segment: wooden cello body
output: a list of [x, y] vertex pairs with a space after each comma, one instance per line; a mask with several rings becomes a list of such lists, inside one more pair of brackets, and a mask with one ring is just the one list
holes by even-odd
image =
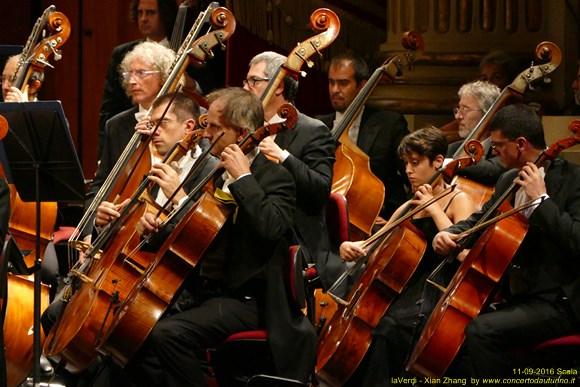
[[[204, 195], [188, 210], [185, 206], [170, 216], [178, 220], [176, 227], [153, 256], [148, 266], [141, 268], [141, 272], [130, 292], [121, 301], [101, 339], [98, 343], [98, 350], [111, 355], [120, 365], [125, 365], [145, 340], [156, 323], [171, 304], [185, 280], [202, 259], [230, 215], [231, 208], [214, 198], [214, 179], [221, 174], [221, 170], [216, 170], [217, 175], [207, 176], [208, 182], [204, 186]], [[283, 104], [278, 111], [278, 115], [286, 121], [262, 127], [240, 145], [243, 152], [247, 153], [264, 138], [273, 134], [280, 133], [293, 127], [297, 119], [297, 111], [291, 104]]]
[[[86, 284], [81, 285], [65, 309], [58, 323], [51, 331], [45, 346], [45, 352], [49, 355], [59, 354], [66, 359], [68, 371], [79, 371], [89, 366], [98, 354], [94, 348], [107, 328], [117, 303], [127, 295], [140, 278], [153, 259], [153, 253], [136, 249], [140, 242], [140, 238], [136, 231], [136, 226], [140, 218], [146, 213], [158, 213], [159, 207], [151, 197], [147, 189], [151, 185], [144, 183], [134, 190], [132, 200], [123, 211], [121, 217], [109, 225], [109, 229], [103, 232], [111, 234], [103, 242], [103, 250], [98, 252], [90, 252], [99, 261], [83, 274], [89, 276]], [[169, 162], [187, 154], [188, 149], [193, 148], [201, 138], [201, 130], [193, 132], [175, 147], [164, 161]], [[100, 248], [101, 241], [97, 238], [96, 248]]]
[[185, 280], [197, 265], [225, 223], [230, 213], [230, 209], [206, 192], [180, 222], [147, 266], [131, 264], [138, 279], [118, 306], [117, 310], [108, 322], [101, 339], [96, 343], [99, 351], [110, 355], [121, 365], [125, 366], [145, 340], [156, 323], [169, 307]]
[[[33, 367], [33, 336], [32, 332], [34, 316], [33, 317], [34, 307], [33, 303], [34, 283], [26, 277], [14, 275], [9, 273], [7, 277], [7, 287], [9, 296], [6, 301], [2, 300], [2, 307], [7, 307], [4, 323], [4, 342], [6, 353], [7, 387], [17, 386], [24, 382], [30, 373]], [[44, 311], [49, 303], [49, 293], [47, 285], [42, 285], [40, 312]], [[41, 331], [41, 340], [45, 337]]]
[[370, 168], [370, 159], [350, 138], [348, 133], [352, 125], [360, 114], [366, 102], [381, 79], [385, 76], [392, 78], [402, 75], [402, 67], [410, 67], [412, 62], [420, 56], [425, 48], [421, 35], [413, 30], [404, 34], [402, 41], [404, 47], [410, 50], [411, 52], [389, 58], [385, 63], [374, 72], [344, 113], [344, 117], [336, 129], [334, 137], [337, 144], [336, 159], [333, 169], [333, 179], [331, 191], [345, 196], [349, 205], [349, 221], [351, 225], [351, 233], [353, 240], [361, 240], [371, 235], [374, 224], [381, 211], [385, 196], [388, 192], [388, 187], [384, 187], [383, 182], [373, 174]]
[[[469, 252], [435, 308], [423, 331], [407, 366], [407, 371], [420, 376], [439, 377], [443, 376], [458, 352], [465, 338], [464, 330], [472, 319], [478, 316], [483, 309], [488, 305], [497, 289], [497, 284], [504, 275], [528, 230], [527, 219], [517, 213], [490, 225]], [[573, 121], [568, 128], [576, 135], [557, 142], [541, 153], [534, 163], [540, 167], [546, 160], [553, 159], [563, 150], [580, 143], [580, 121]], [[508, 207], [507, 200], [515, 193], [517, 185], [514, 183], [490, 206], [490, 210], [482, 217], [483, 225], [490, 220], [487, 216], [497, 210], [504, 210]]]
[[[421, 231], [410, 223], [411, 217], [431, 202], [412, 209], [410, 205], [403, 209], [399, 218], [386, 225], [363, 244], [370, 254], [364, 270], [348, 294], [346, 302], [338, 299], [338, 309], [320, 335], [317, 351], [316, 375], [319, 380], [332, 385], [340, 385], [345, 383], [362, 360], [371, 342], [371, 333], [390, 306], [405, 288], [421, 262], [426, 248], [426, 241]], [[456, 172], [458, 168], [477, 161], [482, 155], [482, 145], [476, 141], [472, 148], [475, 153], [471, 158], [457, 159], [447, 165], [445, 169], [437, 171], [430, 180], [430, 184], [440, 184], [443, 175]], [[450, 193], [455, 187], [450, 187], [431, 199], [434, 201]]]
[[527, 231], [527, 220], [517, 213], [515, 216], [503, 219], [484, 233], [462, 263], [434, 310], [409, 361], [408, 371], [419, 376], [438, 378], [443, 376], [458, 352], [465, 337], [464, 331], [470, 321], [477, 316], [492, 301], [499, 282], [502, 278]]
[[406, 285], [406, 280], [412, 276], [424, 253], [427, 244], [421, 232], [411, 225], [406, 223], [391, 231], [391, 232], [369, 258], [366, 268], [347, 296], [347, 305], [338, 304], [338, 309], [320, 335], [317, 350], [316, 376], [319, 381], [332, 386], [343, 385], [359, 365], [370, 345], [371, 333], [394, 299], [399, 295]]

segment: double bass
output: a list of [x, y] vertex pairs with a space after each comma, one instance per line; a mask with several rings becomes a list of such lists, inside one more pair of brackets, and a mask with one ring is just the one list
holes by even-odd
[[304, 63], [309, 67], [313, 67], [314, 63], [309, 59], [315, 52], [321, 55], [320, 51], [330, 45], [336, 38], [340, 30], [340, 21], [338, 17], [332, 10], [325, 8], [321, 8], [314, 11], [310, 17], [310, 25], [313, 30], [322, 32], [300, 43], [291, 51], [286, 60], [277, 71], [275, 77], [269, 81], [268, 85], [260, 98], [264, 107], [267, 106], [270, 100], [275, 93], [278, 87], [283, 81], [285, 77], [290, 76], [298, 79], [300, 75], [306, 74], [301, 70]]
[[[5, 316], [2, 328], [4, 333], [5, 356], [7, 369], [6, 380], [8, 386], [18, 386], [34, 369], [34, 380], [37, 381], [39, 372], [38, 361], [39, 354], [37, 345], [41, 343], [44, 337], [35, 318], [36, 312], [42, 312], [49, 304], [48, 286], [40, 284], [40, 275], [35, 276], [33, 283], [30, 277], [7, 273], [7, 287], [10, 297], [2, 301]], [[64, 14], [56, 11], [56, 6], [49, 6], [37, 20], [22, 52], [11, 80], [12, 85], [23, 91], [28, 84], [35, 83], [35, 87], [39, 88], [44, 67], [49, 64], [49, 59], [53, 54], [56, 61], [61, 59], [60, 47], [67, 41], [71, 31], [70, 22]], [[11, 213], [9, 221], [9, 231], [19, 246], [33, 252], [24, 258], [25, 265], [39, 267], [46, 245], [52, 240], [57, 214], [57, 203], [43, 202], [39, 204], [32, 202], [23, 202], [13, 184], [9, 184]], [[8, 130], [8, 122], [1, 116], [0, 125], [5, 134]], [[6, 177], [5, 169], [1, 168], [2, 179]]]
[[[120, 365], [125, 365], [145, 340], [155, 324], [168, 308], [189, 274], [198, 266], [209, 246], [215, 238], [230, 214], [231, 209], [213, 197], [215, 179], [222, 174], [223, 170], [217, 168], [197, 187], [205, 193], [190, 207], [183, 205], [165, 220], [163, 224], [169, 224], [174, 217], [179, 222], [154, 255], [147, 267], [132, 265], [139, 278], [127, 296], [121, 299], [108, 327], [97, 344], [99, 351], [111, 355]], [[241, 149], [246, 155], [262, 140], [268, 136], [286, 131], [293, 127], [297, 118], [297, 111], [291, 104], [284, 104], [278, 110], [278, 114], [284, 121], [264, 126], [240, 142]], [[125, 258], [126, 262], [133, 262], [141, 252], [137, 247]]]
[[[469, 230], [469, 236], [477, 236], [473, 232], [481, 228], [485, 229], [462, 263], [437, 304], [424, 329], [406, 367], [407, 371], [419, 376], [438, 378], [443, 376], [459, 351], [465, 338], [464, 331], [470, 321], [479, 315], [493, 300], [499, 285], [528, 230], [528, 220], [513, 210], [508, 210], [507, 200], [512, 196], [519, 186], [513, 183], [490, 208], [474, 228]], [[575, 135], [558, 141], [540, 153], [534, 163], [539, 167], [546, 161], [555, 159], [561, 151], [580, 143], [580, 121], [573, 121], [568, 127]], [[499, 209], [510, 216], [501, 215], [493, 217]], [[452, 254], [444, 263], [455, 258], [455, 254]]]
[[[498, 97], [486, 112], [476, 126], [464, 140], [463, 145], [473, 139], [481, 141], [487, 132], [487, 127], [494, 114], [505, 105], [509, 103], [513, 100], [521, 99], [527, 89], [533, 90], [532, 82], [544, 78], [555, 70], [561, 62], [562, 57], [561, 52], [558, 46], [551, 42], [545, 41], [537, 45], [535, 52], [535, 56], [544, 63], [536, 65], [532, 64], [529, 68], [517, 75], [512, 83], [504, 88]], [[490, 198], [493, 191], [493, 187], [489, 187], [479, 183], [462, 177], [458, 177], [457, 182], [458, 188], [470, 195], [476, 204], [479, 209]], [[452, 157], [455, 158], [465, 156], [464, 146], [460, 146]]]
[[[40, 86], [39, 74], [43, 74], [45, 66], [49, 65], [48, 60], [52, 54], [55, 60], [60, 60], [62, 56], [60, 48], [65, 44], [70, 35], [71, 29], [69, 19], [62, 13], [57, 11], [54, 5], [47, 8], [37, 20], [22, 52], [12, 79], [13, 86], [23, 91], [28, 84], [33, 82]], [[57, 202], [41, 202], [40, 207], [41, 218], [40, 223], [40, 246], [36, 247], [37, 231], [35, 222], [37, 217], [35, 202], [23, 202], [13, 184], [10, 184], [11, 198], [11, 207], [12, 211], [9, 224], [9, 229], [19, 246], [24, 250], [34, 251], [38, 250], [42, 258], [47, 244], [53, 239], [53, 233], [56, 222], [57, 212]], [[35, 254], [31, 254], [26, 257], [25, 261], [29, 267], [34, 265]]]
[[[117, 268], [125, 263], [117, 259], [133, 236], [133, 230], [140, 217], [135, 212], [138, 206], [132, 205], [124, 210], [122, 216], [116, 220], [90, 245], [76, 241], [75, 245], [86, 252], [88, 259], [70, 272], [72, 286], [68, 287], [64, 298], [69, 302], [57, 325], [51, 330], [45, 345], [45, 352], [49, 355], [59, 355], [67, 361], [66, 368], [74, 372], [88, 367], [98, 354], [95, 349], [96, 342], [107, 321], [108, 309], [113, 305], [112, 300], [118, 292], [128, 292], [133, 284], [129, 280], [119, 281]], [[149, 172], [151, 164], [149, 145], [150, 137], [142, 142], [140, 133], [135, 133], [124, 153], [93, 202], [99, 203], [106, 197], [111, 202], [132, 198], [140, 189], [143, 179]], [[211, 31], [193, 42], [191, 37], [197, 26], [192, 27], [192, 31], [182, 46], [183, 50], [173, 65], [171, 75], [158, 95], [163, 95], [173, 90], [177, 85], [179, 78], [189, 61], [201, 62], [212, 54], [211, 50], [215, 45], [220, 45], [234, 33], [236, 24], [235, 19], [228, 9], [221, 7], [214, 10], [211, 15], [212, 23], [222, 28]], [[85, 224], [90, 216], [91, 208], [83, 219]], [[143, 262], [145, 266], [149, 263]]]
[[424, 43], [420, 32], [410, 31], [405, 33], [402, 39], [402, 44], [409, 52], [389, 58], [381, 67], [377, 68], [344, 113], [344, 117], [334, 132], [333, 137], [337, 144], [336, 159], [333, 169], [333, 178], [331, 191], [345, 196], [349, 205], [349, 221], [352, 227], [351, 232], [354, 240], [359, 240], [369, 236], [383, 205], [386, 186], [370, 171], [370, 159], [349, 137], [350, 128], [360, 114], [366, 102], [383, 76], [393, 79], [402, 75], [402, 69], [408, 67], [412, 68], [412, 62], [422, 55], [424, 48]]
[[[346, 382], [361, 362], [371, 343], [371, 333], [398, 295], [403, 291], [422, 259], [427, 243], [422, 233], [409, 222], [413, 215], [421, 211], [427, 206], [451, 192], [455, 185], [439, 194], [426, 204], [414, 207], [410, 205], [403, 209], [398, 218], [388, 223], [379, 231], [363, 242], [363, 248], [367, 251], [367, 255], [350, 268], [337, 282], [345, 278], [351, 271], [356, 273], [364, 263], [364, 269], [344, 300], [333, 296], [338, 305], [338, 310], [320, 334], [317, 349], [316, 375], [317, 379], [329, 385], [341, 385]], [[458, 168], [467, 166], [479, 160], [483, 153], [481, 145], [475, 140], [470, 145], [475, 153], [470, 157], [456, 160], [437, 172], [429, 182], [433, 184], [441, 179], [443, 174], [454, 174]], [[332, 288], [327, 292], [332, 296]]]

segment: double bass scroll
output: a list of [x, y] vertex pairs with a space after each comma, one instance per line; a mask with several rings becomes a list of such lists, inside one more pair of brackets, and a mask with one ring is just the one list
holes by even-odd
[[290, 52], [285, 63], [281, 66], [276, 74], [275, 78], [271, 80], [261, 96], [262, 105], [266, 106], [278, 87], [286, 76], [291, 76], [297, 79], [301, 74], [303, 76], [302, 67], [305, 62], [308, 67], [313, 67], [313, 63], [309, 58], [316, 53], [322, 55], [320, 51], [330, 45], [336, 38], [340, 30], [340, 21], [338, 17], [332, 10], [325, 8], [320, 8], [313, 12], [310, 18], [310, 25], [313, 30], [322, 32], [300, 43]]

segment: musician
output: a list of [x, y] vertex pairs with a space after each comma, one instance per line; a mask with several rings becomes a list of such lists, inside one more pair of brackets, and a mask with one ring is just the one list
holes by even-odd
[[510, 350], [515, 347], [530, 348], [546, 340], [580, 332], [580, 301], [577, 296], [580, 284], [580, 167], [559, 158], [545, 167], [537, 168], [533, 162], [546, 146], [541, 120], [532, 109], [522, 104], [515, 104], [503, 108], [494, 116], [489, 125], [494, 151], [505, 167], [509, 169], [499, 180], [494, 194], [481, 210], [473, 214], [467, 219], [439, 232], [432, 243], [436, 253], [447, 255], [457, 248], [457, 234], [470, 229], [513, 182], [520, 187], [510, 202], [516, 207], [533, 199], [537, 204], [521, 212], [528, 220], [529, 229], [513, 259], [505, 295], [507, 301], [504, 306], [476, 317], [466, 328], [465, 347], [472, 377], [519, 377], [512, 372], [513, 359]]
[[517, 64], [513, 57], [506, 52], [497, 50], [488, 53], [482, 60], [479, 65], [480, 77], [478, 78], [482, 81], [486, 81], [497, 86], [501, 90], [510, 85], [518, 74], [519, 73]]
[[[122, 154], [134, 133], [138, 123], [146, 118], [148, 110], [166, 81], [170, 73], [171, 66], [175, 59], [175, 52], [157, 43], [143, 42], [134, 47], [125, 57], [119, 67], [119, 73], [123, 80], [123, 85], [126, 94], [130, 96], [135, 106], [116, 115], [107, 122], [104, 140], [103, 153], [94, 178], [88, 190], [85, 208], [92, 202], [92, 198], [99, 190], [116, 163]], [[85, 229], [82, 234], [90, 236], [92, 229]], [[118, 213], [121, 208], [118, 204], [115, 209]], [[142, 123], [143, 128], [147, 123]]]
[[[373, 331], [372, 342], [363, 364], [349, 380], [349, 385], [364, 386], [390, 385], [391, 378], [403, 375], [405, 359], [413, 348], [413, 343], [418, 339], [420, 331], [441, 295], [440, 291], [425, 281], [440, 261], [431, 248], [430, 243], [437, 232], [460, 220], [467, 218], [475, 209], [475, 205], [467, 193], [456, 190], [415, 215], [410, 223], [421, 231], [427, 243], [427, 248], [417, 269], [400, 295], [391, 305]], [[389, 222], [396, 220], [403, 214], [407, 205], [418, 206], [428, 201], [449, 186], [442, 181], [433, 187], [427, 183], [442, 165], [447, 149], [447, 142], [442, 132], [436, 128], [428, 127], [414, 131], [403, 138], [397, 152], [404, 162], [406, 173], [415, 196], [396, 210]], [[366, 255], [366, 251], [361, 247], [361, 242], [344, 242], [340, 248], [341, 257], [347, 261], [355, 261]], [[444, 285], [453, 274], [455, 267], [440, 272], [433, 280]]]
[[22, 91], [12, 85], [15, 79], [23, 69], [19, 69], [18, 74], [16, 72], [21, 55], [17, 54], [8, 58], [5, 64], [2, 74], [2, 93], [4, 102], [21, 102], [36, 101], [38, 91], [44, 79], [44, 73], [34, 71], [31, 75], [29, 83], [24, 86], [24, 90]]
[[[196, 127], [200, 109], [196, 101], [181, 93], [169, 93], [156, 98], [151, 107], [150, 115], [136, 125], [135, 129], [142, 134], [149, 136], [153, 135], [151, 143], [155, 150], [151, 153], [152, 161], [152, 168], [148, 179], [155, 184], [151, 190], [152, 197], [159, 206], [164, 206], [168, 198], [172, 197], [168, 210], [178, 206], [190, 190], [196, 186], [217, 164], [217, 159], [210, 156], [201, 161], [202, 165], [198, 171], [183, 188], [177, 189], [202, 154], [202, 149], [198, 143], [182, 157], [178, 162], [168, 163], [161, 162], [174, 145], [193, 132]], [[130, 199], [126, 199], [123, 203], [115, 204], [104, 200], [99, 206], [95, 219], [95, 224], [101, 228], [120, 216], [120, 210], [129, 203]], [[169, 103], [171, 104], [165, 115], [163, 115]], [[153, 133], [154, 128], [158, 124], [158, 129]]]
[[[459, 134], [462, 139], [467, 138], [500, 95], [500, 89], [495, 85], [485, 81], [475, 81], [463, 85], [458, 91], [459, 101], [458, 105], [453, 111], [455, 118], [459, 121]], [[498, 158], [494, 157], [490, 144], [489, 133], [487, 130], [480, 138], [484, 147], [484, 152], [485, 156], [475, 165], [460, 169], [457, 173], [458, 176], [466, 178], [485, 185], [492, 186], [496, 183], [498, 178], [505, 171]], [[459, 140], [450, 144], [446, 157], [452, 157], [463, 144], [464, 140]]]
[[[294, 230], [309, 263], [316, 263], [318, 272], [324, 286], [328, 288], [344, 270], [344, 266], [336, 254], [330, 254], [330, 243], [325, 222], [325, 208], [331, 189], [335, 156], [335, 147], [329, 129], [320, 121], [299, 112], [297, 122], [292, 130], [264, 139], [259, 146], [260, 151], [281, 163], [295, 178], [297, 189], [297, 206], [295, 218]], [[258, 97], [262, 96], [270, 81], [275, 79], [277, 70], [286, 62], [286, 57], [274, 52], [268, 51], [256, 55], [250, 62], [246, 78], [243, 82], [245, 88]], [[264, 108], [266, 122], [276, 122], [279, 118], [276, 113], [281, 104], [293, 102], [298, 88], [298, 81], [289, 75], [278, 86], [274, 94]]]
[[[380, 215], [384, 219], [388, 219], [393, 213], [406, 199], [409, 183], [406, 178], [404, 165], [397, 154], [397, 148], [402, 138], [409, 133], [406, 120], [400, 113], [375, 109], [369, 106], [364, 106], [361, 112], [349, 130], [349, 135], [354, 144], [369, 156], [371, 170], [384, 184], [386, 191], [385, 199]], [[362, 57], [352, 51], [347, 51], [332, 58], [328, 75], [328, 87], [332, 106], [335, 112], [330, 114], [318, 117], [330, 128], [337, 128], [346, 110], [369, 79], [370, 74], [368, 66]]]
[[131, 108], [135, 102], [126, 93], [122, 78], [119, 73], [118, 68], [126, 54], [144, 41], [159, 43], [169, 48], [168, 36], [170, 36], [174, 25], [177, 12], [177, 3], [173, 0], [132, 0], [129, 12], [130, 22], [136, 24], [142, 36], [141, 39], [122, 44], [113, 48], [106, 77], [101, 109], [99, 115], [99, 146], [97, 157], [100, 161], [104, 147], [106, 122], [115, 115]]
[[571, 86], [574, 97], [572, 102], [563, 110], [562, 115], [576, 115], [574, 116], [580, 115], [580, 62], [579, 60], [577, 71]]
[[[261, 153], [253, 152], [246, 157], [236, 144], [264, 123], [263, 111], [260, 101], [250, 93], [240, 88], [217, 90], [209, 95], [208, 125], [205, 136], [212, 142], [217, 142], [212, 151], [221, 158], [220, 166], [227, 171], [215, 186], [232, 195], [237, 207], [235, 219], [231, 216], [221, 232], [220, 248], [207, 258], [202, 265], [200, 282], [203, 278], [208, 259], [216, 260], [209, 267], [222, 260], [221, 277], [213, 273], [219, 280], [210, 298], [200, 300], [199, 305], [185, 311], [162, 318], [153, 329], [146, 343], [128, 369], [138, 383], [145, 385], [192, 386], [206, 385], [199, 359], [204, 356], [204, 349], [217, 345], [232, 333], [267, 327], [279, 375], [305, 381], [313, 362], [316, 338], [312, 326], [303, 315], [291, 319], [283, 289], [282, 264], [287, 259], [288, 233], [292, 226], [296, 195], [294, 180], [287, 169], [269, 160]], [[146, 233], [154, 231], [159, 225], [158, 219], [143, 217], [140, 222], [140, 231]]]

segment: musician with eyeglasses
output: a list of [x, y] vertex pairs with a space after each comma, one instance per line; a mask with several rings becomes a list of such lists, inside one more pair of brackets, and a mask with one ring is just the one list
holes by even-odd
[[[107, 121], [104, 138], [103, 153], [94, 178], [90, 185], [87, 195], [87, 202], [84, 208], [88, 207], [125, 149], [137, 129], [145, 129], [146, 124], [149, 120], [147, 113], [153, 102], [170, 74], [171, 66], [175, 59], [175, 54], [172, 50], [157, 43], [144, 42], [139, 44], [125, 56], [119, 67], [119, 75], [122, 80], [126, 95], [130, 97], [135, 106], [118, 114]], [[92, 229], [84, 229], [83, 234], [88, 242], [93, 231]], [[114, 209], [117, 214], [122, 208], [122, 203], [115, 205]], [[136, 125], [144, 120], [140, 127]]]
[[[259, 146], [260, 151], [289, 170], [296, 182], [297, 190], [297, 208], [295, 216], [294, 231], [308, 262], [317, 264], [318, 274], [325, 285], [333, 283], [343, 270], [343, 265], [338, 256], [334, 257], [330, 253], [330, 243], [325, 220], [325, 208], [331, 189], [335, 156], [335, 145], [329, 130], [323, 123], [300, 112], [295, 125], [291, 130], [264, 139]], [[250, 61], [246, 79], [242, 82], [245, 89], [259, 97], [263, 95], [271, 81], [276, 78], [278, 69], [286, 62], [287, 58], [275, 52], [267, 51], [257, 55]], [[286, 75], [264, 107], [264, 119], [271, 123], [281, 120], [277, 115], [278, 108], [284, 104], [293, 102], [298, 89], [298, 80]]]
[[[464, 140], [476, 127], [484, 115], [499, 96], [501, 92], [497, 86], [486, 81], [479, 81], [479, 80], [462, 85], [458, 92], [459, 100], [458, 106], [453, 109], [453, 113], [456, 120], [459, 120], [459, 129], [458, 133], [461, 139], [450, 144], [447, 153], [448, 158], [452, 157], [463, 144]], [[480, 139], [484, 147], [484, 157], [476, 165], [464, 168], [458, 171], [457, 175], [488, 186], [494, 186], [499, 176], [506, 171], [497, 158], [492, 154], [492, 150], [489, 133], [484, 133]]]
[[127, 53], [144, 41], [157, 42], [169, 48], [168, 39], [171, 35], [178, 9], [176, 2], [172, 0], [132, 0], [129, 9], [130, 22], [136, 24], [141, 34], [142, 38], [118, 45], [112, 51], [105, 82], [101, 108], [99, 114], [99, 146], [97, 157], [100, 161], [103, 149], [106, 122], [117, 114], [131, 108], [134, 102], [126, 95], [123, 84], [123, 80], [118, 71], [118, 67]]

